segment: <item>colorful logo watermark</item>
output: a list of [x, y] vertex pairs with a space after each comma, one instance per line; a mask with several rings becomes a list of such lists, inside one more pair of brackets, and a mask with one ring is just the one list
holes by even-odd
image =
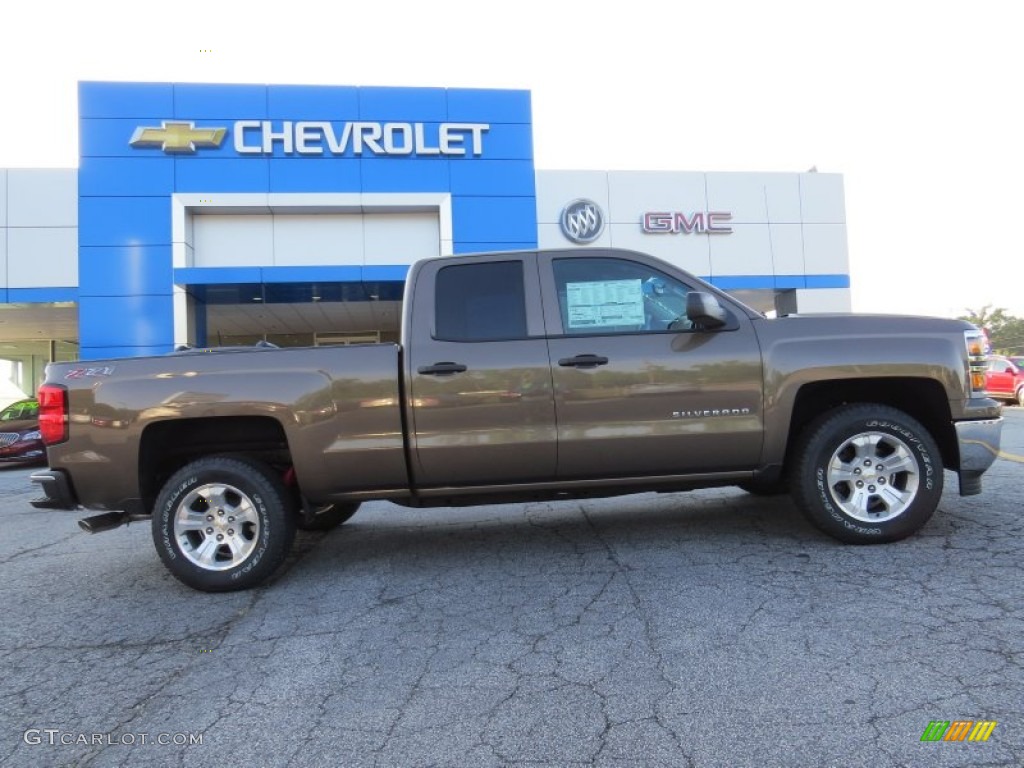
[[946, 741], [967, 741], [980, 742], [987, 741], [998, 723], [994, 721], [931, 721], [926, 728], [920, 739], [923, 742]]

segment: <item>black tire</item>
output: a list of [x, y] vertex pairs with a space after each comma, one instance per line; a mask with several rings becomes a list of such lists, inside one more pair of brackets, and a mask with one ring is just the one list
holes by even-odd
[[319, 511], [313, 519], [308, 521], [300, 509], [296, 522], [298, 530], [311, 531], [329, 531], [348, 521], [358, 510], [361, 502], [349, 502], [332, 504]]
[[1015, 401], [1018, 406], [1024, 406], [1024, 386], [1022, 386], [1017, 389], [1015, 397]]
[[295, 513], [291, 498], [281, 481], [269, 467], [251, 459], [223, 456], [214, 456], [196, 460], [176, 472], [163, 487], [156, 501], [152, 518], [153, 539], [161, 559], [173, 575], [188, 586], [205, 592], [219, 592], [246, 589], [260, 584], [278, 568], [286, 557], [295, 536]]
[[794, 500], [808, 519], [818, 528], [841, 541], [858, 544], [883, 543], [900, 540], [916, 532], [930, 519], [938, 504], [943, 489], [943, 464], [935, 439], [919, 422], [900, 410], [887, 406], [868, 404], [852, 404], [839, 407], [823, 415], [808, 426], [796, 448], [790, 476], [790, 486]]

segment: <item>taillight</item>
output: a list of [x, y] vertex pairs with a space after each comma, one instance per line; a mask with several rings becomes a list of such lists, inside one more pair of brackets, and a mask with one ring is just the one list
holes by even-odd
[[44, 384], [38, 389], [39, 415], [40, 430], [44, 444], [53, 445], [60, 443], [68, 439], [68, 408], [67, 389], [60, 385]]
[[978, 330], [964, 332], [968, 358], [968, 370], [970, 389], [973, 394], [983, 395], [986, 387], [986, 371], [988, 367], [988, 362], [986, 354], [987, 342], [983, 332]]

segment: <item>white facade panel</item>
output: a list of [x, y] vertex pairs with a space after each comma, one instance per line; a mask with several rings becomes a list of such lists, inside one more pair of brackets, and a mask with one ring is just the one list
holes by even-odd
[[561, 212], [568, 203], [580, 198], [591, 199], [607, 213], [609, 209], [608, 173], [604, 171], [536, 171], [536, 193], [538, 224], [559, 224]]
[[845, 223], [845, 203], [842, 176], [838, 174], [807, 173], [799, 175], [802, 217], [803, 223]]
[[9, 227], [7, 231], [7, 288], [76, 287], [78, 283], [78, 229], [73, 227]]
[[273, 266], [273, 221], [270, 215], [237, 215], [206, 214], [193, 216], [194, 267], [207, 267]]
[[805, 265], [802, 227], [799, 223], [785, 224], [777, 224], [773, 223], [769, 225], [770, 245], [775, 275], [805, 275]]
[[767, 224], [734, 224], [730, 234], [700, 235], [695, 236], [708, 240], [710, 249], [710, 274], [714, 276], [735, 275], [775, 275], [772, 261], [770, 236]]
[[800, 197], [800, 188], [797, 174], [765, 173], [707, 173], [707, 208], [711, 211], [731, 212], [733, 223], [797, 223], [801, 222]]
[[635, 222], [638, 227], [645, 212], [706, 211], [707, 202], [705, 174], [692, 172], [626, 171], [608, 172], [610, 219], [617, 223]]
[[539, 249], [553, 249], [570, 246], [568, 242], [564, 238], [557, 224], [549, 223], [538, 223], [538, 232], [537, 241]]
[[291, 214], [273, 216], [273, 265], [278, 266], [302, 266], [347, 264], [358, 263], [364, 248], [362, 221], [360, 215], [346, 214]]
[[402, 213], [398, 214], [367, 214], [363, 216], [364, 246], [363, 263], [367, 265], [385, 265], [410, 264], [422, 258], [441, 256], [440, 229], [438, 215], [434, 213]]
[[7, 169], [8, 227], [78, 227], [78, 188], [77, 169]]
[[850, 312], [852, 306], [850, 288], [837, 288], [833, 289], [796, 289], [797, 311], [800, 314], [846, 312]]
[[845, 224], [804, 224], [803, 233], [806, 273], [810, 275], [829, 274], [849, 274], [849, 264], [846, 229]]
[[7, 175], [8, 173], [6, 169], [0, 169], [0, 228], [7, 226]]
[[0, 227], [0, 288], [7, 288], [8, 263], [7, 258], [7, 231], [5, 227]]

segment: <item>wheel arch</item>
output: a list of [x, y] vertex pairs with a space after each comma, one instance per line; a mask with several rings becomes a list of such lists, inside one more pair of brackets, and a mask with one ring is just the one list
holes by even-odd
[[875, 377], [877, 378], [829, 380], [808, 383], [802, 386], [796, 394], [790, 419], [785, 451], [785, 465], [791, 464], [792, 452], [804, 430], [820, 415], [842, 405], [859, 403], [885, 405], [901, 410], [922, 424], [937, 442], [945, 468], [956, 469], [959, 465], [959, 451], [949, 403], [945, 390], [940, 382], [929, 379], [909, 377]]
[[272, 466], [286, 467], [291, 464], [291, 454], [283, 425], [274, 418], [266, 416], [226, 416], [158, 421], [145, 427], [140, 439], [138, 462], [139, 489], [144, 510], [150, 511], [164, 483], [179, 469], [194, 460], [211, 455], [231, 455], [253, 459]]

